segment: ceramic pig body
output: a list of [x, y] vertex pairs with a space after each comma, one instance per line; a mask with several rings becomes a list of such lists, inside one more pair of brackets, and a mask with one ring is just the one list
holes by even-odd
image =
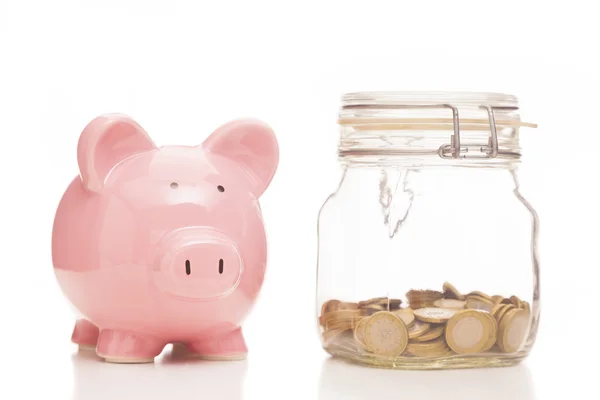
[[54, 222], [52, 248], [55, 272], [62, 290], [83, 317], [76, 324], [72, 340], [81, 346], [95, 347], [99, 356], [114, 362], [151, 362], [168, 343], [183, 343], [190, 352], [206, 358], [225, 359], [243, 359], [248, 352], [239, 326], [252, 307], [262, 285], [266, 264], [266, 237], [258, 199], [271, 181], [278, 163], [278, 147], [273, 131], [263, 123], [252, 120], [233, 121], [217, 129], [202, 145], [195, 147], [157, 147], [137, 123], [124, 115], [106, 115], [94, 119], [82, 132], [78, 147], [79, 176], [73, 180], [60, 202]]

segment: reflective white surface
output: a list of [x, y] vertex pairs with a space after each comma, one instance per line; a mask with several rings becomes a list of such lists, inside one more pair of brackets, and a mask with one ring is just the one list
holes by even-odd
[[94, 353], [89, 351], [81, 351], [72, 355], [73, 372], [74, 376], [72, 400], [107, 399], [134, 399], [139, 398], [147, 400], [174, 398], [172, 399], [198, 399], [202, 398], [213, 399], [244, 399], [243, 387], [248, 365], [247, 361], [235, 362], [188, 362], [175, 359], [169, 354], [164, 356], [154, 364], [124, 365], [109, 364], [98, 360]]
[[[320, 363], [321, 369], [318, 379], [312, 381], [300, 371], [294, 371], [290, 367], [290, 389], [297, 385], [312, 386], [318, 383], [317, 400], [348, 399], [375, 399], [382, 400], [403, 398], [426, 399], [442, 398], [448, 400], [500, 400], [506, 399], [537, 400], [531, 372], [526, 364], [510, 368], [478, 369], [442, 371], [395, 371], [361, 367], [325, 357]], [[73, 385], [72, 400], [143, 398], [149, 400], [170, 398], [177, 399], [198, 399], [202, 398], [228, 400], [256, 399], [269, 396], [270, 388], [246, 384], [250, 361], [226, 362], [185, 361], [167, 353], [154, 364], [130, 365], [115, 365], [101, 362], [89, 351], [75, 352], [71, 358], [73, 369]], [[285, 398], [297, 398], [298, 392], [291, 390]], [[262, 375], [269, 375], [269, 370], [263, 370]]]
[[328, 359], [323, 364], [319, 387], [319, 400], [328, 400], [342, 398], [351, 400], [360, 399], [370, 399], [387, 400], [404, 398], [409, 399], [418, 399], [473, 400], [477, 399], [496, 400], [507, 399], [530, 400], [536, 399], [533, 381], [527, 366], [521, 365], [510, 368], [476, 369], [441, 371], [399, 371], [368, 368], [351, 365], [332, 359]]

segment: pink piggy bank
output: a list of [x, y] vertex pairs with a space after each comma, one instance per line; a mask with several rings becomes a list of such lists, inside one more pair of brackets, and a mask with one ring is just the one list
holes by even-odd
[[210, 359], [244, 359], [247, 351], [240, 325], [253, 306], [263, 282], [266, 265], [266, 237], [258, 199], [270, 183], [278, 164], [278, 145], [272, 129], [256, 120], [237, 120], [221, 126], [199, 146], [156, 146], [144, 130], [129, 117], [117, 114], [100, 116], [86, 126], [79, 140], [77, 153], [80, 175], [71, 182], [59, 204], [53, 225], [52, 254], [56, 277], [63, 292], [82, 316], [75, 324], [72, 341], [82, 347], [96, 348], [97, 355], [110, 362], [152, 362], [168, 343], [184, 345], [191, 354]]

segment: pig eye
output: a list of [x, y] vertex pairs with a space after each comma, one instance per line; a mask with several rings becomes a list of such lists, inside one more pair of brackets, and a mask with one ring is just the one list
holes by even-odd
[[179, 185], [178, 184], [177, 182], [172, 182], [170, 185], [171, 188], [173, 189], [177, 189]]
[[217, 186], [218, 191], [220, 192], [224, 192], [225, 190], [223, 186], [219, 185], [220, 186]]

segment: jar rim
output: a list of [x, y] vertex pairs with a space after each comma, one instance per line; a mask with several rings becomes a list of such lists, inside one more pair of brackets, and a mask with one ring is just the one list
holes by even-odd
[[485, 105], [496, 107], [518, 107], [518, 99], [515, 95], [504, 93], [494, 92], [448, 91], [365, 91], [363, 92], [351, 92], [342, 95], [341, 102], [342, 109], [363, 108], [368, 108], [374, 106], [383, 106], [386, 108], [394, 108], [395, 105], [419, 105], [450, 104], [455, 106], [470, 107], [478, 107]]

